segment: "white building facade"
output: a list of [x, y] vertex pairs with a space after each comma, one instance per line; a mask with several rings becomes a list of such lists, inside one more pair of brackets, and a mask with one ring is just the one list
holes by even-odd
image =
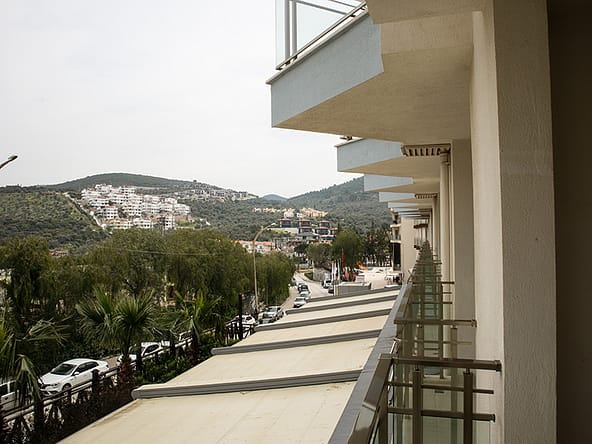
[[451, 316], [457, 319], [475, 319], [477, 327], [461, 339], [472, 342], [466, 354], [475, 359], [501, 360], [503, 370], [486, 381], [496, 393], [489, 401], [476, 401], [496, 414], [489, 437], [493, 443], [592, 442], [585, 413], [590, 400], [581, 390], [592, 367], [590, 347], [583, 345], [585, 319], [577, 307], [591, 308], [585, 291], [583, 263], [573, 260], [572, 252], [579, 251], [583, 259], [591, 249], [588, 235], [572, 240], [578, 217], [569, 221], [571, 195], [590, 186], [589, 176], [575, 159], [585, 155], [580, 147], [586, 145], [585, 115], [591, 116], [581, 95], [587, 88], [590, 72], [589, 37], [582, 29], [581, 9], [577, 2], [488, 0], [476, 1], [372, 0], [360, 2], [355, 14], [343, 14], [343, 24], [321, 41], [303, 49], [293, 28], [298, 22], [296, 3], [289, 1], [279, 8], [281, 28], [285, 33], [277, 74], [268, 80], [272, 96], [272, 126], [340, 135], [348, 141], [337, 146], [337, 170], [364, 174], [365, 191], [375, 191], [400, 220], [393, 227], [400, 239], [401, 270], [410, 270], [416, 259], [415, 244], [428, 239], [441, 262], [442, 280], [451, 283]]

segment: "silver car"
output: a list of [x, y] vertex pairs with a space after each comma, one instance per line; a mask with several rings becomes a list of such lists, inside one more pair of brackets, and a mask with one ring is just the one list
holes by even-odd
[[293, 304], [294, 308], [299, 308], [307, 303], [307, 301], [306, 296], [300, 296], [296, 297]]

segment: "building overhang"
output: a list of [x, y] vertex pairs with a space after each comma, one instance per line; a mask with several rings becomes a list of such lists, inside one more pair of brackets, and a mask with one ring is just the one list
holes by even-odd
[[484, 0], [449, 0], [445, 1], [439, 0], [366, 0], [369, 12], [375, 23], [381, 23], [402, 21], [428, 17], [447, 15], [477, 11], [483, 8]]
[[347, 31], [326, 42], [315, 51], [300, 60], [269, 81], [272, 93], [272, 125], [277, 127], [416, 144], [448, 142], [453, 139], [465, 139], [470, 137], [469, 110], [469, 87], [472, 52], [472, 17], [468, 13], [451, 16], [434, 17], [404, 22], [375, 25], [368, 16], [354, 22]]

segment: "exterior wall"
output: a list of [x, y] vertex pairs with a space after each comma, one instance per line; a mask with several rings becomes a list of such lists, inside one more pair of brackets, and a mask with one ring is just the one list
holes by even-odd
[[508, 0], [497, 0], [486, 6], [483, 13], [474, 13], [474, 31], [475, 45], [471, 102], [475, 222], [476, 313], [479, 326], [477, 330], [477, 356], [489, 359], [502, 358], [503, 374], [494, 378], [497, 403], [493, 442], [527, 442], [540, 443], [555, 442], [555, 341], [554, 238], [553, 209], [552, 152], [550, 126], [550, 99], [548, 77], [546, 2], [534, 0], [519, 2]]
[[589, 337], [590, 314], [592, 310], [592, 299], [590, 295], [590, 252], [592, 248], [592, 237], [586, 233], [587, 222], [592, 219], [592, 178], [590, 171], [592, 152], [589, 148], [592, 111], [590, 104], [592, 97], [592, 65], [590, 15], [582, 13], [581, 2], [572, 0], [566, 1], [550, 0], [549, 28], [550, 60], [551, 64], [552, 122], [554, 154], [557, 294], [557, 430], [557, 441], [561, 443], [582, 444], [592, 443], [592, 429], [589, 425], [590, 419], [590, 401], [589, 376], [592, 372], [592, 350]]
[[494, 21], [496, 25], [496, 48], [501, 185], [504, 287], [504, 321], [505, 425], [504, 442], [520, 442], [547, 443], [555, 442], [556, 422], [555, 250], [553, 214], [554, 210], [550, 86], [547, 35], [546, 0], [517, 1], [513, 0], [496, 0], [494, 4]]
[[[450, 266], [451, 280], [455, 282], [453, 289], [454, 299], [454, 310], [453, 317], [457, 319], [475, 319], [474, 256], [473, 227], [473, 189], [470, 141], [466, 140], [452, 142], [451, 157], [451, 186], [452, 190], [451, 227], [452, 238], [451, 245], [451, 254], [452, 260]], [[475, 357], [475, 330], [470, 328], [459, 328], [458, 333], [459, 341], [469, 341], [473, 344], [469, 346], [464, 345], [459, 347], [460, 357]]]
[[[504, 343], [502, 306], [503, 307], [502, 291], [503, 285], [502, 262], [501, 198], [500, 193], [498, 132], [496, 116], [497, 110], [493, 18], [491, 7], [473, 14], [474, 57], [471, 84], [471, 134], [473, 177], [474, 237], [475, 249], [475, 313], [478, 325], [476, 332], [476, 359], [502, 359]], [[503, 442], [504, 410], [503, 371], [502, 375], [491, 375], [492, 381], [487, 381], [494, 388], [496, 395], [491, 401], [487, 399], [477, 400], [477, 408], [482, 411], [496, 411], [496, 421], [492, 431], [492, 443]], [[488, 405], [489, 401], [496, 405]]]

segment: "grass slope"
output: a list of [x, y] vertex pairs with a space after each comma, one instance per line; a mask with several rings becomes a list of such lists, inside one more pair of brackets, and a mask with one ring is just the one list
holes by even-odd
[[0, 189], [0, 242], [16, 237], [25, 237], [31, 235], [41, 236], [47, 240], [51, 248], [68, 249], [86, 246], [106, 236], [101, 228], [97, 226], [91, 218], [81, 210], [66, 196], [54, 191], [39, 189], [28, 189], [16, 187]]

